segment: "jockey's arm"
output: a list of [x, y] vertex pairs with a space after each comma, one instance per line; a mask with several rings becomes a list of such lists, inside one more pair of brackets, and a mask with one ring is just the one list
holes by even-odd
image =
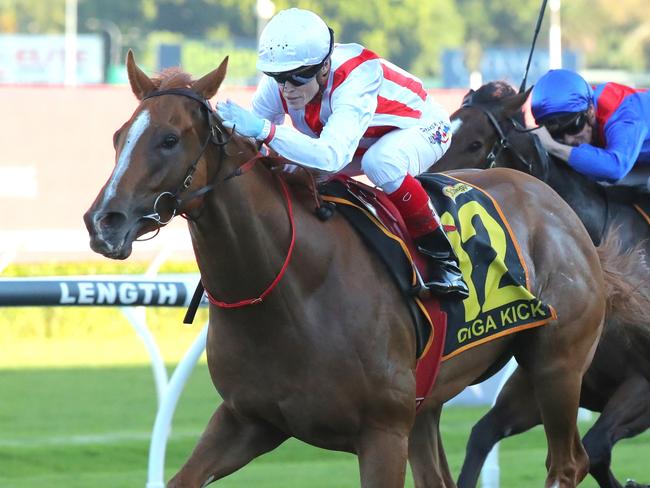
[[568, 160], [569, 165], [578, 171], [599, 180], [615, 182], [623, 178], [630, 172], [639, 156], [644, 141], [648, 134], [648, 127], [646, 121], [637, 115], [623, 113], [612, 119], [605, 125], [605, 136], [607, 144], [604, 149], [587, 144], [583, 144], [573, 149]]
[[291, 127], [278, 125], [271, 140], [266, 143], [285, 158], [305, 166], [323, 171], [336, 173], [350, 163], [359, 144], [360, 139], [369, 126], [377, 106], [377, 98], [381, 84], [381, 67], [378, 61], [370, 61], [365, 64], [376, 66], [368, 66], [376, 76], [367, 76], [369, 72], [359, 69], [358, 75], [353, 71], [340, 86], [335, 89], [330, 100], [332, 111], [321, 132], [319, 137], [315, 138], [304, 134]]
[[625, 177], [633, 167], [639, 155], [644, 141], [648, 134], [648, 126], [644, 119], [638, 116], [624, 116], [627, 114], [621, 114], [615, 119], [609, 121], [605, 128], [605, 133], [607, 145], [604, 149], [588, 144], [582, 144], [576, 147], [564, 144], [554, 140], [545, 128], [541, 127], [533, 132], [539, 137], [542, 144], [550, 154], [566, 162], [577, 171], [598, 181], [604, 181], [615, 182]]

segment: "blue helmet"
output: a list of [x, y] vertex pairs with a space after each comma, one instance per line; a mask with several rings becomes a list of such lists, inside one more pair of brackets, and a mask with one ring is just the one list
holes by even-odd
[[537, 122], [550, 116], [581, 112], [587, 110], [593, 99], [593, 91], [590, 85], [579, 75], [573, 71], [562, 69], [558, 69], [549, 71], [539, 79], [532, 90], [531, 111]]

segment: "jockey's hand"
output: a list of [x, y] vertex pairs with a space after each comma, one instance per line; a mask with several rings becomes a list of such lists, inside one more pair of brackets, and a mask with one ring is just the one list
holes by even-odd
[[557, 141], [550, 134], [546, 127], [542, 126], [532, 131], [531, 133], [537, 136], [541, 144], [546, 151], [553, 156], [556, 157], [568, 163], [572, 147]]
[[541, 126], [531, 132], [538, 137], [543, 147], [548, 150], [552, 146], [558, 143], [552, 137], [546, 127]]
[[258, 117], [230, 100], [224, 102], [218, 102], [216, 109], [219, 116], [222, 120], [225, 127], [229, 128], [233, 128], [240, 134], [246, 137], [252, 137], [259, 140], [265, 139], [268, 135], [270, 126], [270, 122], [264, 119]]

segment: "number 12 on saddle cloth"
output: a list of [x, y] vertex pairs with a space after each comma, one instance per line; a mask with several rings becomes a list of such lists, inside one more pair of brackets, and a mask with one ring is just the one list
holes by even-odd
[[526, 329], [544, 325], [556, 318], [555, 310], [537, 299], [530, 290], [528, 272], [515, 237], [501, 209], [488, 193], [470, 184], [443, 174], [423, 174], [418, 177], [429, 194], [438, 212], [459, 260], [459, 264], [471, 294], [462, 301], [437, 300], [434, 308], [413, 298], [411, 292], [415, 284], [414, 261], [421, 261], [407, 233], [399, 228], [401, 218], [388, 199], [377, 190], [345, 177], [337, 177], [321, 187], [323, 199], [338, 204], [337, 208], [360, 233], [365, 242], [382, 258], [410, 305], [416, 331], [418, 366], [418, 400], [429, 393], [437, 373], [438, 363], [491, 340]]

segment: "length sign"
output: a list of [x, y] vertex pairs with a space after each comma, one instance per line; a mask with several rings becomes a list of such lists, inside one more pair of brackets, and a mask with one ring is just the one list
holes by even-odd
[[155, 280], [139, 277], [143, 279], [127, 279], [123, 276], [105, 277], [69, 277], [0, 279], [0, 306], [132, 306], [145, 305], [161, 307], [184, 307], [188, 306], [198, 278], [195, 274], [184, 280]]

